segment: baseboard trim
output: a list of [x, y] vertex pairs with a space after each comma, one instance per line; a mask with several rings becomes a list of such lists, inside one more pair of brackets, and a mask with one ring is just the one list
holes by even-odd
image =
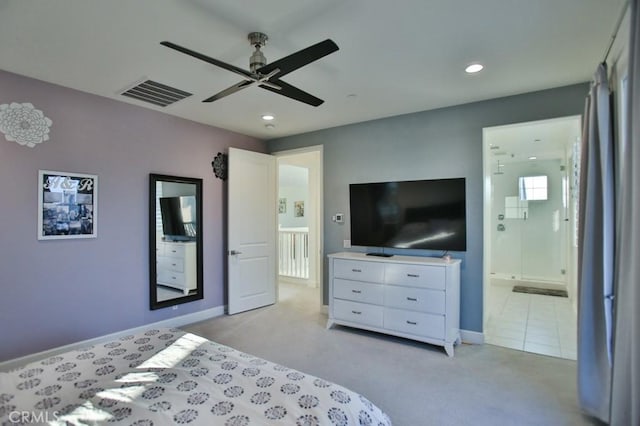
[[146, 329], [155, 327], [162, 328], [167, 328], [178, 327], [214, 318], [225, 314], [226, 310], [226, 306], [220, 306], [168, 319], [144, 325], [89, 339], [65, 345], [39, 352], [8, 360], [0, 363], [0, 371], [7, 371], [40, 359], [47, 358], [65, 352], [103, 342], [113, 340], [128, 334], [133, 334]]
[[461, 340], [462, 338], [463, 343], [470, 344], [484, 344], [484, 334], [481, 332], [472, 331], [468, 330], [460, 330]]

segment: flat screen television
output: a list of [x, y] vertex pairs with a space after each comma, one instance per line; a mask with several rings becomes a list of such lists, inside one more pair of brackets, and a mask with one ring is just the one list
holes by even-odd
[[407, 249], [424, 249], [454, 251], [466, 251], [466, 203], [465, 178], [386, 182], [349, 184], [350, 210], [351, 244], [358, 246]]
[[179, 196], [175, 197], [160, 197], [160, 205], [162, 220], [162, 226], [165, 240], [174, 241], [196, 241], [196, 203], [195, 196]]

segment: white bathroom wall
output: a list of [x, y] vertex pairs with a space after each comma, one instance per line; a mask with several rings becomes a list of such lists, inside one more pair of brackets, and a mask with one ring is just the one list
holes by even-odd
[[[537, 160], [509, 163], [501, 167], [502, 174], [491, 174], [492, 191], [491, 244], [492, 244], [491, 269], [492, 276], [500, 278], [557, 283], [566, 283], [566, 211], [563, 201], [562, 179], [565, 174], [561, 169], [562, 161], [558, 160]], [[505, 197], [518, 197], [518, 177], [533, 175], [548, 175], [548, 200], [526, 201], [526, 207], [522, 206], [520, 218], [510, 218], [506, 215]], [[504, 226], [504, 231], [497, 231], [500, 225]], [[504, 219], [499, 219], [499, 215], [505, 215]]]

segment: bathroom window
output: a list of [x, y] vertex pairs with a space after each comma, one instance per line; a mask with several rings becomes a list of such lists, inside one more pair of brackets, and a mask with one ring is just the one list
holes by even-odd
[[524, 200], [528, 201], [535, 200], [547, 200], [547, 176], [527, 176], [525, 177], [519, 177], [519, 188], [520, 200]]

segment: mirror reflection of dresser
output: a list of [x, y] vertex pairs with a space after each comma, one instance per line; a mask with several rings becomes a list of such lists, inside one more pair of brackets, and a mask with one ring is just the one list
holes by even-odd
[[196, 242], [191, 242], [160, 241], [156, 243], [157, 269], [157, 284], [177, 289], [182, 291], [184, 295], [188, 295], [189, 292], [197, 289], [196, 258]]
[[202, 179], [151, 174], [150, 179], [149, 215], [150, 293], [150, 306], [152, 310], [187, 302], [203, 298], [202, 281]]

